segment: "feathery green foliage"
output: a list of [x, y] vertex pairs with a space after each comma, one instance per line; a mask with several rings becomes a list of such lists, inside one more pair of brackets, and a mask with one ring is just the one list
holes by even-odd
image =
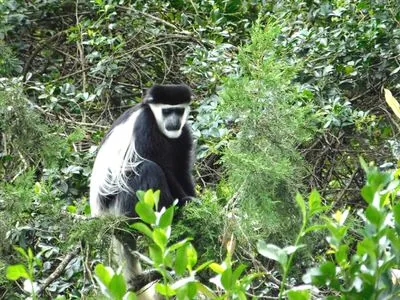
[[252, 32], [250, 44], [242, 48], [239, 52], [240, 74], [230, 77], [225, 83], [221, 96], [222, 100], [220, 110], [235, 120], [236, 138], [231, 141], [225, 152], [223, 160], [232, 189], [236, 191], [235, 195], [240, 211], [241, 222], [246, 228], [245, 233], [255, 237], [267, 236], [272, 234], [279, 238], [291, 238], [287, 233], [297, 224], [296, 215], [292, 199], [295, 191], [302, 188], [301, 178], [304, 174], [304, 163], [297, 149], [299, 145], [308, 141], [312, 137], [313, 127], [311, 112], [312, 107], [309, 103], [306, 91], [301, 91], [299, 86], [292, 82], [299, 66], [291, 64], [282, 58], [283, 48], [276, 48], [276, 40], [280, 31], [277, 26], [271, 23], [265, 26], [258, 24]]

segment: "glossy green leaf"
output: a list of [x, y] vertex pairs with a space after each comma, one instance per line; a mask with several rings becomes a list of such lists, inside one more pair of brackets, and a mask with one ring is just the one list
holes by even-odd
[[139, 201], [144, 201], [145, 191], [139, 190], [137, 192], [136, 190], [136, 195]]
[[341, 244], [335, 253], [335, 258], [337, 263], [341, 265], [342, 264], [346, 264], [348, 257], [348, 252], [349, 248], [348, 245], [344, 244], [342, 246]]
[[152, 260], [157, 264], [162, 264], [163, 262], [163, 253], [159, 246], [155, 244], [149, 246], [149, 255]]
[[310, 216], [314, 216], [313, 215], [318, 213], [319, 212], [323, 209], [321, 205], [321, 198], [319, 193], [317, 190], [313, 189], [309, 197], [309, 204]]
[[99, 280], [105, 284], [107, 287], [111, 279], [113, 274], [110, 274], [109, 270], [102, 264], [98, 264], [95, 268], [95, 273]]
[[159, 220], [159, 224], [158, 224], [161, 228], [165, 228], [169, 226], [171, 226], [173, 220], [174, 212], [174, 206], [172, 206], [167, 209], [166, 210], [162, 215]]
[[366, 209], [365, 214], [365, 215], [368, 221], [369, 221], [374, 225], [377, 227], [379, 227], [383, 221], [383, 214], [376, 208], [372, 206], [370, 206]]
[[224, 271], [221, 275], [221, 283], [225, 289], [225, 290], [230, 291], [232, 287], [233, 282], [232, 277], [232, 269], [229, 267], [224, 270]]
[[267, 244], [263, 241], [258, 241], [257, 245], [257, 249], [258, 251], [261, 255], [270, 259], [278, 262], [283, 266], [285, 265], [287, 261], [287, 257], [286, 253], [282, 249], [275, 245], [271, 244]]
[[189, 243], [186, 247], [187, 264], [187, 268], [190, 270], [192, 269], [197, 262], [197, 253], [194, 247]]
[[164, 296], [174, 296], [176, 293], [168, 284], [166, 285], [159, 283], [157, 283], [155, 287], [156, 291], [159, 293]]
[[148, 205], [151, 209], [153, 209], [155, 205], [154, 196], [153, 190], [150, 189], [146, 191], [144, 195], [144, 203]]
[[114, 275], [111, 279], [107, 287], [110, 293], [113, 297], [113, 299], [117, 300], [122, 299], [126, 291], [126, 285], [125, 280], [122, 274], [114, 274]]
[[173, 251], [178, 249], [186, 245], [188, 242], [192, 240], [192, 238], [185, 238], [185, 239], [176, 243], [172, 245], [168, 248], [170, 250], [168, 251]]
[[143, 202], [138, 202], [135, 207], [135, 210], [141, 219], [145, 222], [149, 224], [154, 224], [156, 221], [156, 216], [152, 208]]
[[130, 291], [128, 292], [123, 296], [123, 300], [136, 300], [137, 298], [136, 294], [133, 292]]
[[370, 186], [364, 186], [361, 190], [361, 194], [363, 198], [368, 204], [372, 204], [374, 196], [375, 190]]
[[164, 251], [166, 247], [168, 240], [166, 234], [164, 230], [160, 228], [155, 228], [152, 234], [153, 241]]
[[324, 224], [316, 224], [318, 225], [314, 225], [307, 227], [309, 228], [306, 228], [303, 234], [303, 236], [308, 233], [310, 232], [324, 230], [322, 229], [326, 229], [326, 225]]
[[239, 280], [239, 279], [243, 272], [246, 268], [246, 265], [245, 264], [241, 264], [233, 271], [232, 276], [232, 280], [234, 284], [237, 280]]
[[302, 196], [298, 193], [296, 195], [296, 202], [298, 205], [301, 211], [302, 215], [303, 223], [305, 219], [306, 221], [307, 214], [306, 209], [306, 205], [304, 200]]
[[309, 289], [299, 289], [295, 288], [297, 289], [292, 289], [287, 292], [288, 299], [291, 300], [307, 300], [311, 299], [311, 294]]
[[11, 265], [7, 267], [6, 274], [7, 279], [12, 280], [17, 280], [20, 278], [30, 279], [30, 277], [24, 265], [20, 264], [15, 264], [17, 265]]
[[206, 268], [210, 266], [210, 264], [214, 261], [208, 261], [204, 263], [197, 267], [195, 270], [196, 273], [201, 271]]
[[130, 227], [144, 234], [150, 238], [152, 238], [152, 230], [145, 224], [141, 222], [137, 222], [135, 223], [130, 225]]
[[217, 263], [211, 263], [209, 266], [209, 268], [213, 270], [215, 272], [219, 274], [222, 274], [224, 272], [225, 268], [221, 265]]
[[176, 251], [176, 255], [174, 269], [177, 275], [181, 275], [185, 272], [188, 261], [186, 253], [186, 247], [181, 247]]
[[217, 297], [213, 290], [208, 287], [200, 282], [196, 282], [196, 287], [200, 294], [204, 295], [207, 299], [216, 299]]

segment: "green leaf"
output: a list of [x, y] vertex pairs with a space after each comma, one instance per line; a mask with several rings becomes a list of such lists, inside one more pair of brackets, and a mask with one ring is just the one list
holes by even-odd
[[76, 213], [77, 211], [77, 210], [76, 206], [72, 205], [68, 205], [70, 206], [66, 206], [68, 207], [66, 208], [69, 213]]
[[36, 194], [40, 194], [41, 192], [41, 186], [40, 182], [36, 182], [34, 186], [34, 193]]
[[173, 296], [177, 293], [168, 285], [166, 285], [159, 283], [157, 283], [155, 287], [156, 291], [162, 295], [165, 296]]
[[309, 202], [310, 216], [312, 216], [322, 210], [321, 202], [321, 198], [319, 193], [317, 190], [313, 189], [309, 197]]
[[177, 275], [183, 275], [183, 274], [185, 271], [188, 261], [186, 253], [186, 247], [182, 247], [177, 250], [176, 255], [174, 269]]
[[30, 279], [30, 277], [24, 265], [20, 264], [15, 264], [17, 265], [11, 265], [7, 267], [6, 274], [7, 279], [12, 280], [17, 280], [20, 278]]
[[245, 269], [246, 269], [246, 265], [245, 264], [241, 264], [233, 271], [232, 276], [232, 280], [233, 284], [239, 279]]
[[160, 218], [159, 223], [158, 225], [162, 228], [165, 228], [171, 225], [173, 220], [174, 212], [174, 206], [171, 206], [164, 212]]
[[322, 274], [323, 274], [328, 278], [326, 279], [333, 278], [336, 276], [336, 267], [334, 263], [329, 261], [327, 261], [320, 266], [320, 270]]
[[192, 276], [189, 277], [187, 277], [180, 279], [171, 285], [171, 288], [175, 290], [180, 288], [184, 286], [189, 284], [190, 283], [198, 281]]
[[307, 300], [311, 299], [310, 288], [310, 287], [302, 289], [300, 289], [297, 287], [288, 291], [287, 294], [289, 300]]
[[141, 222], [136, 222], [138, 223], [131, 224], [130, 227], [142, 233], [151, 238], [152, 238], [152, 230], [145, 224]]
[[145, 192], [141, 190], [137, 190], [139, 191], [136, 191], [136, 195], [139, 201], [142, 202], [144, 201]]
[[232, 287], [233, 282], [232, 277], [232, 269], [229, 267], [225, 269], [221, 276], [221, 283], [226, 291], [230, 291]]
[[373, 187], [365, 185], [361, 190], [361, 194], [363, 198], [368, 204], [372, 204], [374, 196], [375, 190]]
[[185, 238], [185, 239], [176, 243], [172, 245], [168, 248], [170, 250], [168, 251], [173, 251], [184, 246], [189, 242], [187, 241], [191, 241], [193, 239], [191, 238]]
[[153, 209], [155, 204], [154, 197], [154, 195], [153, 190], [149, 189], [150, 190], [147, 190], [144, 196], [144, 203], [148, 205], [151, 209]]
[[302, 215], [303, 223], [306, 219], [307, 215], [306, 209], [306, 205], [304, 200], [302, 196], [298, 193], [296, 195], [296, 201], [298, 205], [300, 208]]
[[223, 266], [219, 264], [214, 262], [215, 263], [211, 263], [209, 266], [211, 270], [212, 269], [215, 272], [219, 274], [222, 274], [224, 272], [225, 268], [224, 266], [223, 268]]
[[366, 238], [357, 244], [357, 254], [360, 256], [364, 256], [362, 255], [367, 254], [370, 256], [369, 258], [374, 260], [376, 256], [375, 253], [375, 249], [379, 246], [371, 239]]
[[28, 254], [28, 257], [30, 261], [32, 261], [34, 256], [31, 248], [28, 248], [28, 252], [27, 250]]
[[203, 295], [208, 299], [216, 299], [217, 297], [217, 296], [210, 288], [199, 282], [196, 282], [196, 287], [199, 293]]
[[14, 246], [14, 249], [21, 254], [21, 256], [28, 260], [29, 260], [29, 257], [27, 253], [23, 248], [16, 246]]
[[126, 284], [124, 278], [122, 274], [114, 274], [114, 275], [109, 283], [108, 288], [108, 289], [110, 293], [113, 297], [113, 299], [119, 300], [119, 299], [123, 300], [122, 299], [126, 291]]
[[285, 266], [287, 261], [287, 256], [285, 252], [282, 249], [275, 245], [271, 244], [266, 244], [264, 241], [260, 240], [257, 244], [257, 249], [259, 253], [263, 256], [275, 261], [279, 262], [282, 266]]
[[145, 222], [149, 224], [155, 224], [156, 220], [156, 216], [153, 210], [153, 209], [143, 202], [138, 202], [135, 207], [135, 210], [141, 219]]
[[336, 262], [340, 265], [345, 264], [347, 263], [348, 257], [347, 258], [348, 253], [348, 249], [349, 249], [348, 245], [342, 244], [344, 245], [340, 245], [338, 250], [335, 253]]
[[162, 264], [163, 260], [163, 253], [159, 246], [154, 244], [153, 244], [149, 246], [149, 255], [150, 257], [153, 261], [154, 262], [159, 265]]
[[106, 267], [102, 264], [98, 264], [95, 268], [95, 273], [99, 280], [106, 286], [108, 286], [110, 281], [111, 281], [112, 275]]
[[393, 212], [395, 220], [396, 225], [397, 224], [400, 224], [400, 203], [396, 204], [393, 208]]
[[197, 273], [208, 267], [209, 267], [212, 262], [213, 261], [208, 261], [204, 263], [199, 266], [195, 269], [196, 274]]
[[160, 198], [160, 190], [158, 190], [153, 193], [153, 197], [156, 209], [157, 210], [158, 210], [158, 206]]
[[326, 229], [326, 225], [324, 224], [316, 224], [318, 225], [313, 225], [305, 229], [304, 233], [303, 231], [303, 236], [308, 233], [310, 232], [324, 230], [322, 229]]
[[136, 294], [130, 291], [128, 292], [124, 295], [123, 300], [136, 300], [137, 298]]
[[163, 252], [165, 250], [168, 240], [167, 241], [167, 236], [164, 230], [164, 229], [159, 228], [155, 228], [152, 234], [153, 241], [162, 249]]
[[304, 245], [300, 245], [296, 246], [288, 246], [282, 249], [287, 255], [289, 255], [297, 251], [298, 249], [303, 248], [306, 246]]
[[379, 228], [382, 223], [384, 217], [382, 213], [376, 208], [372, 206], [368, 206], [368, 207], [365, 212], [366, 217], [368, 221], [369, 221], [374, 225]]
[[186, 247], [186, 254], [188, 263], [187, 266], [187, 267], [190, 271], [197, 262], [197, 253], [195, 249], [191, 243], [189, 243]]

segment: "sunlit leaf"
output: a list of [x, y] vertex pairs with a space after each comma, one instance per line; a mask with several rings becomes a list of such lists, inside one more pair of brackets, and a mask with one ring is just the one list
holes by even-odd
[[287, 260], [287, 255], [282, 249], [275, 245], [271, 244], [267, 244], [263, 241], [258, 241], [257, 245], [257, 249], [260, 254], [270, 259], [278, 262], [283, 266], [286, 264]]
[[20, 264], [16, 264], [18, 265], [11, 265], [7, 267], [6, 274], [7, 279], [12, 280], [17, 280], [22, 277], [23, 278], [29, 279], [30, 277], [24, 265]]
[[145, 224], [141, 222], [137, 222], [135, 223], [130, 225], [130, 227], [142, 233], [151, 238], [152, 238], [152, 230]]
[[400, 105], [396, 99], [393, 96], [390, 90], [386, 89], [384, 89], [385, 97], [385, 99], [387, 103], [392, 110], [399, 119], [400, 119]]

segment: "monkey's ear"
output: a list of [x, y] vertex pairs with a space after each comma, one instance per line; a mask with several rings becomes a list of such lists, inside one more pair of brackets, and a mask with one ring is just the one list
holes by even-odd
[[150, 92], [151, 88], [143, 88], [142, 91], [142, 102], [149, 103], [147, 102], [152, 102], [153, 100], [153, 98], [150, 94]]

